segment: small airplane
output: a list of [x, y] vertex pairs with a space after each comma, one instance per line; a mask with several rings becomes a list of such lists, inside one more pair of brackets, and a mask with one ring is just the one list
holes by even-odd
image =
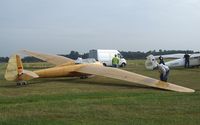
[[[186, 54], [169, 54], [167, 55], [160, 55], [165, 59], [173, 59], [173, 60], [165, 62], [165, 66], [166, 65], [172, 68], [177, 67], [184, 67], [185, 65], [185, 60], [184, 55]], [[158, 63], [157, 60], [160, 56], [156, 56], [150, 55], [145, 58], [147, 58], [145, 62], [145, 65], [146, 69], [151, 70], [152, 70], [156, 67]], [[200, 66], [200, 53], [196, 53], [194, 54], [189, 54], [190, 56], [189, 61], [190, 59], [190, 67], [193, 67]]]
[[66, 77], [75, 77], [86, 78], [92, 75], [97, 75], [106, 77], [125, 81], [139, 84], [156, 88], [180, 92], [195, 92], [195, 90], [188, 88], [176, 85], [171, 83], [165, 82], [152, 78], [131, 72], [116, 68], [108, 67], [103, 66], [101, 63], [94, 61], [88, 61], [87, 59], [84, 61], [76, 61], [62, 56], [46, 54], [39, 53], [26, 50], [23, 50], [23, 53], [37, 58], [56, 65], [55, 67], [54, 67], [32, 71], [25, 70], [23, 69], [23, 65], [20, 57], [18, 54], [14, 54], [10, 57], [5, 74], [5, 79], [9, 81], [13, 81], [17, 82], [17, 85], [22, 85], [26, 84], [26, 81], [37, 78], [45, 78]]

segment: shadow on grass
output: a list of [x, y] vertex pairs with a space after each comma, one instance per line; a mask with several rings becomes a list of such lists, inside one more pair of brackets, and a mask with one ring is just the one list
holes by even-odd
[[18, 86], [17, 87], [16, 83], [10, 83], [12, 84], [5, 85], [1, 85], [0, 88], [15, 88], [28, 87], [28, 85]]
[[[148, 86], [142, 85], [135, 83], [126, 82], [121, 80], [117, 80], [116, 82], [116, 79], [112, 80], [113, 79], [109, 79], [101, 78], [104, 80], [99, 79], [99, 77], [98, 76], [97, 81], [95, 78], [81, 79], [77, 77], [62, 77], [58, 78], [42, 78], [36, 79], [29, 81], [28, 80], [28, 85], [18, 86], [17, 86], [15, 82], [8, 82], [3, 80], [4, 83], [1, 86], [0, 84], [0, 88], [17, 88], [28, 87], [30, 83], [31, 84], [47, 84], [53, 82], [56, 84], [62, 83], [69, 84], [81, 84], [90, 85], [114, 87], [124, 87], [130, 89], [144, 89], [157, 90], [168, 91], [166, 90], [165, 90]], [[184, 70], [184, 68], [180, 68], [179, 70]]]
[[[35, 81], [31, 81], [30, 84], [47, 84], [51, 82], [60, 82], [57, 84], [61, 83], [70, 84], [68, 83], [72, 84], [76, 84], [95, 85], [100, 86], [117, 87], [123, 87], [133, 89], [145, 89], [158, 90], [162, 90], [164, 89], [155, 88], [147, 86], [142, 85], [138, 85], [137, 83], [124, 82], [123, 84], [123, 81], [119, 82], [114, 81], [116, 80], [111, 81], [113, 80], [103, 81], [99, 81], [94, 79], [92, 80], [91, 78], [85, 79], [80, 79], [76, 77], [72, 77], [70, 78], [51, 78], [39, 79]], [[133, 85], [130, 85], [131, 84]]]
[[148, 86], [140, 85], [136, 83], [125, 82], [121, 80], [117, 80], [117, 82], [114, 78], [114, 80], [110, 79], [104, 79], [103, 77], [103, 80], [99, 79], [97, 80], [93, 78], [81, 79], [77, 77], [61, 77], [59, 78], [43, 78], [35, 79], [30, 81], [29, 80], [27, 85], [17, 86], [15, 82], [10, 82], [4, 81], [4, 82], [1, 86], [0, 84], [0, 88], [17, 88], [28, 87], [30, 83], [31, 84], [47, 84], [53, 82], [55, 82], [55, 84], [60, 83], [69, 84], [77, 84], [94, 85], [99, 86], [116, 87], [124, 87], [130, 89], [145, 89], [158, 90], [167, 91], [162, 89], [150, 87]]

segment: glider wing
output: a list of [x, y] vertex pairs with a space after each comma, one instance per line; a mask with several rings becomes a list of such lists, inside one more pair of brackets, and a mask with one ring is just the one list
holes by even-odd
[[157, 88], [169, 90], [173, 91], [184, 92], [194, 92], [194, 90], [189, 88], [184, 87], [176, 85], [171, 83], [165, 82], [152, 78], [138, 74], [115, 68], [101, 66], [101, 65], [90, 64], [90, 65], [83, 66], [83, 67], [78, 70], [78, 72], [84, 73], [97, 75], [112, 78], [122, 80], [130, 82], [144, 85]]
[[75, 62], [74, 60], [66, 57], [56, 55], [44, 54], [36, 52], [34, 52], [26, 50], [22, 50], [22, 52], [30, 56], [33, 56], [34, 57], [50, 63], [56, 65], [56, 66], [64, 64], [74, 64]]

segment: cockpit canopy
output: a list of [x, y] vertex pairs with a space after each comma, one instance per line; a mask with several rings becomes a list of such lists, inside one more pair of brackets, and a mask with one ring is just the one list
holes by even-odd
[[96, 60], [93, 58], [81, 59], [83, 58], [78, 57], [77, 61], [76, 59], [75, 62], [76, 64], [80, 64], [91, 63], [96, 63]]

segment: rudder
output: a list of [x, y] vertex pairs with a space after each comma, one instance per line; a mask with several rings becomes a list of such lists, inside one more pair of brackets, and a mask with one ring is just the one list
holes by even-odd
[[9, 81], [15, 81], [18, 77], [18, 72], [19, 74], [18, 68], [18, 64], [16, 63], [20, 63], [18, 55], [15, 54], [11, 56], [8, 62], [7, 68], [5, 74], [5, 79]]
[[23, 66], [20, 56], [16, 54], [15, 54], [11, 56], [9, 60], [5, 74], [5, 79], [8, 81], [14, 81], [29, 80], [34, 78], [38, 78], [39, 76], [33, 72], [29, 71], [23, 69]]

